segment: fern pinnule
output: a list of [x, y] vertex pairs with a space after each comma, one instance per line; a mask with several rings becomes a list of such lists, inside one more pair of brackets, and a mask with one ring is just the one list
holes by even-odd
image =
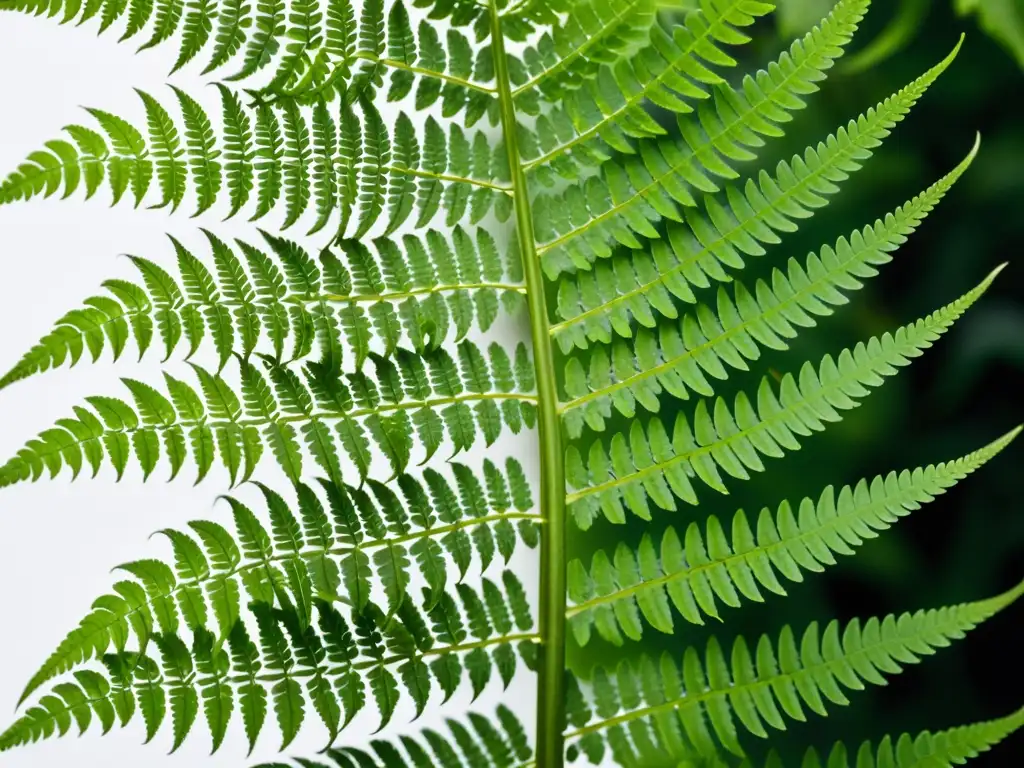
[[865, 540], [874, 538], [975, 471], [1003, 450], [1022, 431], [1020, 427], [988, 445], [954, 461], [862, 480], [837, 490], [828, 485], [816, 499], [805, 498], [798, 504], [782, 503], [774, 515], [766, 506], [753, 523], [741, 509], [731, 520], [731, 537], [717, 517], [709, 517], [703, 529], [692, 522], [682, 536], [669, 526], [658, 544], [646, 533], [636, 550], [621, 542], [612, 554], [598, 549], [588, 569], [580, 560], [570, 561], [570, 624], [577, 642], [586, 646], [594, 630], [606, 641], [621, 646], [624, 638], [640, 641], [645, 623], [662, 633], [675, 633], [672, 606], [688, 622], [704, 624], [704, 615], [721, 620], [720, 603], [737, 609], [743, 600], [764, 601], [762, 589], [777, 595], [788, 594], [779, 577], [795, 582], [803, 581], [805, 571], [817, 573], [836, 563], [835, 555], [851, 556]]

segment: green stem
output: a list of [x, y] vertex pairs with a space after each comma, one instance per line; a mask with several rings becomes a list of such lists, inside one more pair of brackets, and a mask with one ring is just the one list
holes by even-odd
[[488, 181], [454, 175], [434, 173], [398, 166], [382, 166], [385, 171], [396, 173], [401, 173], [420, 178], [432, 179], [452, 183], [460, 183], [487, 189], [506, 194], [511, 191], [510, 187]]
[[526, 282], [538, 396], [541, 513], [546, 524], [542, 524], [539, 629], [541, 647], [537, 695], [536, 757], [539, 768], [562, 768], [564, 761], [566, 604], [567, 571], [564, 455], [558, 405], [558, 396], [544, 280], [537, 251], [527, 183], [517, 141], [517, 120], [497, 0], [490, 0], [491, 33], [502, 127], [511, 172], [517, 231]]
[[488, 94], [495, 94], [494, 89], [479, 83], [432, 70], [410, 65], [393, 59], [381, 58], [369, 52], [359, 52], [354, 57], [359, 60], [363, 60], [395, 69], [406, 71], [413, 74], [431, 78]]

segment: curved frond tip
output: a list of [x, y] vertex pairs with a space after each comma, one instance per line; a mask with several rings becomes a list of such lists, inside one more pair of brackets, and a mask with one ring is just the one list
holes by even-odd
[[[826, 756], [820, 757], [814, 749], [807, 751], [800, 768], [819, 768], [823, 765], [833, 768], [944, 768], [965, 763], [990, 749], [1024, 727], [1024, 708], [998, 719], [957, 727], [934, 733], [925, 731], [915, 737], [905, 734], [896, 739], [886, 736], [877, 746], [865, 741], [855, 753], [839, 742]], [[767, 761], [765, 768], [783, 768], [783, 764], [776, 754]]]

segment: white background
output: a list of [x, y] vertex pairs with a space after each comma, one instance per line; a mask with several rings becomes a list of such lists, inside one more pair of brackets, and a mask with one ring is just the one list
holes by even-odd
[[[167, 485], [163, 466], [146, 485], [131, 470], [119, 485], [108, 468], [96, 479], [42, 481], [0, 490], [0, 728], [8, 725], [25, 682], [101, 594], [119, 578], [109, 570], [121, 562], [149, 557], [169, 558], [168, 546], [151, 532], [202, 517], [227, 523], [226, 506], [213, 501], [228, 488], [226, 473], [216, 469], [196, 488], [185, 475]], [[100, 292], [101, 281], [114, 277], [138, 280], [124, 253], [146, 256], [169, 268], [174, 260], [165, 235], [171, 233], [203, 255], [200, 223], [222, 237], [256, 237], [243, 218], [222, 225], [216, 215], [190, 221], [189, 197], [179, 212], [135, 210], [125, 201], [110, 209], [102, 192], [86, 203], [80, 190], [72, 200], [39, 200], [0, 207], [0, 365], [6, 372], [64, 313]], [[144, 129], [143, 107], [132, 89], [138, 86], [161, 98], [172, 114], [179, 114], [165, 77], [177, 53], [174, 43], [136, 56], [133, 43], [116, 44], [117, 28], [97, 40], [95, 19], [84, 28], [57, 25], [54, 20], [4, 12], [0, 19], [0, 174], [5, 174], [69, 123], [96, 124], [79, 107], [86, 105], [114, 112]], [[245, 766], [278, 758], [279, 737], [272, 711], [254, 756], [248, 760], [238, 712], [219, 754], [208, 758], [209, 738], [201, 718], [182, 750], [169, 756], [169, 721], [151, 746], [142, 746], [141, 717], [127, 729], [100, 739], [96, 724], [84, 738], [55, 739], [0, 755], [1, 768], [39, 768], [72, 764], [86, 768]], [[37, 376], [0, 392], [0, 462], [15, 453], [24, 443], [91, 394], [126, 394], [117, 379], [124, 375], [159, 384], [160, 356], [153, 351], [140, 365], [128, 354], [114, 366], [106, 350], [101, 362]], [[494, 681], [472, 709], [488, 714], [502, 698], [529, 724], [533, 700], [533, 678], [522, 674], [505, 697]], [[169, 80], [202, 101], [212, 116], [220, 113], [215, 92], [199, 78], [200, 64]], [[326, 739], [311, 709], [302, 732], [287, 753], [314, 757]], [[424, 718], [408, 726], [411, 710], [399, 708], [389, 734], [440, 723], [436, 694]], [[344, 733], [339, 743], [365, 744], [377, 721], [371, 710]], [[530, 552], [512, 562], [531, 593], [535, 586]], [[501, 443], [499, 455], [514, 449], [534, 475], [523, 438]], [[281, 475], [265, 460], [259, 471], [260, 478], [285, 490]], [[468, 695], [457, 696], [444, 710], [445, 716], [460, 715], [469, 706]], [[167, 368], [177, 376], [189, 375], [179, 356]], [[238, 494], [260, 508], [253, 489], [242, 488]]]

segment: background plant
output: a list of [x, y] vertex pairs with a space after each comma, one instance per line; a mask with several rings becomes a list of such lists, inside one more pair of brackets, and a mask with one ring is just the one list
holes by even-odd
[[[891, 19], [869, 45], [846, 64], [848, 69], [863, 70], [878, 64], [903, 49], [919, 32], [928, 15], [939, 11], [944, 4], [926, 0], [900, 0], [891, 11]], [[1003, 47], [1019, 65], [1024, 65], [1024, 6], [1017, 0], [954, 0], [952, 7], [957, 15], [976, 19], [980, 29]], [[785, 0], [779, 4], [779, 31], [786, 36], [795, 36], [807, 30], [834, 4], [832, 0]]]
[[[395, 464], [394, 470], [395, 469], [399, 469], [398, 465], [402, 464], [401, 463], [400, 458], [401, 460], [401, 454], [400, 452], [395, 456], [391, 456], [392, 460]], [[225, 426], [223, 427], [215, 427], [213, 431], [217, 431], [218, 433], [218, 440], [219, 438], [219, 433], [222, 431], [231, 431]], [[600, 419], [599, 408], [597, 414], [592, 414], [591, 418], [594, 419], [598, 419], [600, 422]], [[334, 468], [330, 466], [330, 462], [327, 462], [327, 466], [324, 466], [326, 470], [330, 471]], [[16, 469], [20, 466], [24, 466], [24, 464], [20, 465], [14, 465], [15, 470]], [[465, 354], [472, 356], [472, 352], [468, 352]], [[202, 198], [200, 203], [201, 207], [203, 205]], [[325, 458], [322, 454], [321, 457], [322, 461]], [[632, 505], [633, 501], [634, 500], [628, 500]], [[230, 440], [232, 438], [228, 437], [224, 439]], [[147, 392], [145, 396], [150, 396]], [[700, 429], [699, 424], [697, 428], [698, 430]], [[202, 444], [202, 434], [201, 437], [201, 443], [199, 444]], [[154, 400], [159, 403], [160, 401], [158, 400]], [[356, 351], [357, 357], [358, 355], [358, 351]], [[231, 409], [227, 409], [228, 413]], [[311, 325], [316, 325], [313, 323], [311, 323]], [[240, 468], [242, 465], [240, 461], [240, 463]], [[216, 334], [214, 334], [214, 337], [216, 337]], [[216, 341], [216, 338], [214, 338], [214, 341]], [[357, 460], [355, 464], [358, 464]], [[700, 416], [699, 418], [698, 416], [698, 422], [699, 420]], [[315, 316], [314, 314], [314, 318], [315, 320]]]

